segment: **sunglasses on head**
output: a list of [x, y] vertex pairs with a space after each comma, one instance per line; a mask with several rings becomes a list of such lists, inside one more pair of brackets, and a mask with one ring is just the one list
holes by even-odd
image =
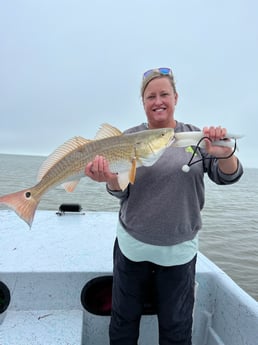
[[162, 67], [161, 68], [151, 69], [146, 71], [143, 75], [143, 80], [147, 78], [149, 76], [154, 73], [160, 73], [162, 75], [167, 75], [172, 76], [172, 70], [170, 68]]

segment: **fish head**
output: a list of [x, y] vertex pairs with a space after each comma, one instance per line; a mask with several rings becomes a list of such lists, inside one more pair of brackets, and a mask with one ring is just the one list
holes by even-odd
[[170, 146], [174, 139], [174, 128], [163, 128], [159, 129], [151, 129], [136, 133], [138, 134], [137, 140], [135, 144], [135, 148], [136, 158], [139, 166], [143, 165], [146, 166], [150, 166], [154, 164], [160, 157], [168, 146]]

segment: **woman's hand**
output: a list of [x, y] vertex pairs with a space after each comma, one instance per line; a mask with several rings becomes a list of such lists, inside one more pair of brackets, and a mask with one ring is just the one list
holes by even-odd
[[237, 169], [238, 165], [238, 161], [235, 155], [229, 156], [232, 154], [232, 150], [234, 150], [230, 147], [222, 146], [214, 146], [212, 145], [212, 141], [216, 141], [218, 140], [225, 139], [227, 135], [227, 131], [226, 128], [223, 128], [219, 126], [217, 127], [210, 126], [212, 127], [204, 127], [203, 130], [204, 136], [208, 137], [210, 139], [205, 139], [206, 147], [206, 151], [217, 158], [225, 158], [223, 159], [219, 159], [219, 167], [222, 172], [226, 174], [233, 174]]
[[85, 175], [89, 177], [93, 180], [99, 182], [106, 182], [111, 190], [119, 190], [121, 189], [118, 183], [118, 181], [117, 174], [111, 172], [107, 161], [103, 156], [99, 156], [97, 155], [93, 160], [92, 162], [88, 163], [86, 167], [85, 168]]
[[231, 147], [221, 146], [214, 146], [212, 145], [212, 141], [217, 141], [223, 139], [225, 139], [227, 135], [227, 131], [226, 128], [219, 127], [215, 127], [211, 126], [213, 127], [204, 127], [203, 130], [204, 136], [209, 138], [210, 139], [205, 139], [206, 147], [206, 151], [210, 154], [218, 158], [224, 158], [228, 156], [232, 153], [232, 149]]

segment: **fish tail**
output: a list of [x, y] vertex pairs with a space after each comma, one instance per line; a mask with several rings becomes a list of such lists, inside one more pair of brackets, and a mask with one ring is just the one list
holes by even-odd
[[22, 219], [31, 227], [34, 218], [35, 212], [40, 201], [40, 194], [38, 193], [34, 193], [34, 188], [32, 188], [5, 195], [1, 197], [0, 198], [0, 204], [4, 204], [15, 211], [18, 216]]

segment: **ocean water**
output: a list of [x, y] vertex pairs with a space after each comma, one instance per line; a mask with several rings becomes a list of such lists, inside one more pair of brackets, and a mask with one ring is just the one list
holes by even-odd
[[[239, 182], [233, 185], [223, 186], [216, 185], [206, 178], [206, 203], [202, 212], [203, 222], [203, 227], [200, 233], [200, 251], [213, 261], [221, 268], [238, 284], [248, 293], [258, 301], [258, 213], [257, 209], [258, 201], [258, 169], [245, 169], [244, 175]], [[116, 211], [120, 208], [118, 201], [107, 193], [104, 184], [96, 183], [84, 177], [73, 193], [66, 193], [61, 187], [57, 187], [44, 195], [38, 209], [58, 210], [60, 203], [79, 203], [85, 211]], [[41, 157], [16, 155], [8, 155], [0, 154], [0, 195], [17, 191], [31, 186], [35, 184], [38, 169], [45, 158]]]

